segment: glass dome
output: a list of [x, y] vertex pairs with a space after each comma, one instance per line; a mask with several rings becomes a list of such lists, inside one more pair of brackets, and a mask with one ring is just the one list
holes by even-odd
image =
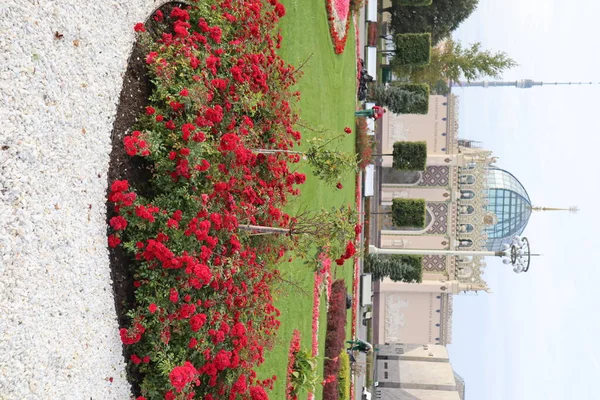
[[504, 170], [496, 168], [490, 168], [487, 172], [488, 193], [487, 191], [489, 204], [486, 208], [497, 216], [498, 220], [497, 224], [487, 228], [486, 232], [488, 239], [486, 246], [489, 250], [496, 251], [501, 250], [504, 243], [510, 243], [513, 237], [521, 234], [524, 230], [527, 224], [532, 211], [530, 198], [527, 192], [519, 180], [510, 173]]

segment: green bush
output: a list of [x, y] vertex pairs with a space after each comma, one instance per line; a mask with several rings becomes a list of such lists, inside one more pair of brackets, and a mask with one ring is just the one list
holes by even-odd
[[422, 282], [422, 256], [410, 255], [391, 255], [369, 254], [366, 258], [365, 268], [372, 274], [373, 280], [382, 280], [387, 277], [394, 281], [411, 282]]
[[350, 392], [351, 376], [350, 361], [349, 356], [345, 351], [340, 352], [339, 361], [338, 384], [339, 395], [339, 399], [350, 399]]
[[405, 34], [398, 34], [395, 38], [395, 49], [394, 62], [396, 65], [411, 66], [418, 66], [427, 65], [430, 63], [431, 53], [431, 33], [407, 33]]
[[400, 141], [393, 144], [393, 168], [398, 170], [409, 171], [423, 171], [426, 169], [427, 153], [427, 146], [425, 141], [415, 142]]
[[427, 114], [429, 111], [429, 103], [430, 89], [428, 84], [422, 83], [394, 83], [389, 89], [398, 88], [395, 90], [402, 90], [412, 94], [415, 100], [404, 104], [403, 108], [400, 113], [405, 114]]
[[392, 220], [393, 224], [399, 227], [410, 227], [423, 228], [425, 227], [426, 213], [425, 199], [413, 199], [395, 198], [392, 203]]
[[432, 0], [396, 0], [394, 3], [398, 6], [428, 6], [432, 4]]
[[427, 114], [429, 103], [429, 87], [425, 84], [388, 85], [376, 84], [369, 95], [369, 99], [378, 104], [386, 106], [392, 112], [398, 114]]

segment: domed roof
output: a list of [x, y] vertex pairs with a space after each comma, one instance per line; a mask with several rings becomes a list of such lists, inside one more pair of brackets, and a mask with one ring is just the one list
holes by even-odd
[[493, 213], [498, 217], [498, 222], [494, 225], [487, 228], [486, 232], [488, 236], [486, 247], [490, 250], [496, 251], [501, 250], [504, 243], [510, 243], [513, 237], [521, 234], [524, 230], [527, 224], [532, 211], [530, 198], [527, 192], [519, 180], [510, 173], [502, 169], [493, 167], [487, 170], [488, 196], [489, 205], [485, 208]]

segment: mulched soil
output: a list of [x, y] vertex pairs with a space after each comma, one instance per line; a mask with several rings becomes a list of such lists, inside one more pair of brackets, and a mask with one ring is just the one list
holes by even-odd
[[[143, 187], [152, 175], [149, 168], [140, 157], [132, 158], [126, 154], [123, 144], [123, 138], [131, 129], [147, 104], [152, 90], [152, 84], [148, 78], [145, 60], [145, 53], [136, 41], [123, 80], [123, 84], [111, 137], [112, 145], [108, 175], [108, 189], [115, 180], [128, 180], [133, 187]], [[131, 257], [120, 247], [110, 249], [110, 258], [111, 276], [116, 310], [120, 327], [129, 326], [130, 321], [126, 315], [127, 311], [133, 308], [135, 303], [134, 294], [133, 276], [130, 269]], [[141, 395], [138, 383], [142, 378], [136, 370], [128, 368], [128, 377], [135, 395]], [[115, 214], [112, 203], [107, 201], [107, 223]], [[127, 361], [131, 354], [124, 349], [124, 356]]]
[[[147, 185], [152, 175], [152, 168], [142, 157], [131, 157], [126, 154], [123, 144], [123, 138], [132, 131], [139, 115], [143, 113], [153, 89], [153, 85], [149, 78], [147, 66], [145, 62], [146, 52], [137, 40], [129, 57], [127, 69], [123, 79], [123, 83], [111, 136], [112, 146], [109, 165], [107, 188], [107, 198], [112, 183], [116, 180], [128, 180], [130, 185], [135, 188], [137, 194], [144, 195], [147, 191]], [[134, 287], [134, 280], [130, 265], [133, 260], [122, 248], [109, 249], [110, 264], [116, 310], [120, 327], [126, 327], [130, 325], [130, 320], [126, 313], [135, 306]], [[128, 378], [132, 386], [132, 391], [136, 397], [141, 395], [139, 384], [143, 377], [137, 370], [128, 367]], [[160, 36], [160, 29], [150, 17], [146, 22], [146, 29], [154, 36]], [[168, 3], [159, 8], [165, 15], [169, 15], [172, 9], [183, 3]], [[107, 201], [107, 226], [110, 219], [114, 216], [113, 204]], [[123, 353], [125, 360], [129, 360], [131, 353], [124, 348]]]

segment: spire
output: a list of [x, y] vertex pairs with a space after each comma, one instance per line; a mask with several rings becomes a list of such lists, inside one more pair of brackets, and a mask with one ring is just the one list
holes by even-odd
[[531, 79], [522, 79], [515, 81], [494, 81], [456, 82], [452, 82], [451, 85], [453, 87], [482, 87], [486, 88], [491, 87], [506, 87], [529, 88], [536, 86], [550, 85], [554, 86], [563, 85], [580, 85], [578, 86], [587, 85], [600, 84], [600, 82], [551, 82], [545, 83], [541, 81], [537, 82]]
[[537, 206], [539, 207], [531, 207], [532, 212], [533, 211], [568, 211], [573, 214], [577, 213], [579, 210], [578, 206], [572, 206], [568, 208], [559, 208], [545, 207], [541, 207]]

